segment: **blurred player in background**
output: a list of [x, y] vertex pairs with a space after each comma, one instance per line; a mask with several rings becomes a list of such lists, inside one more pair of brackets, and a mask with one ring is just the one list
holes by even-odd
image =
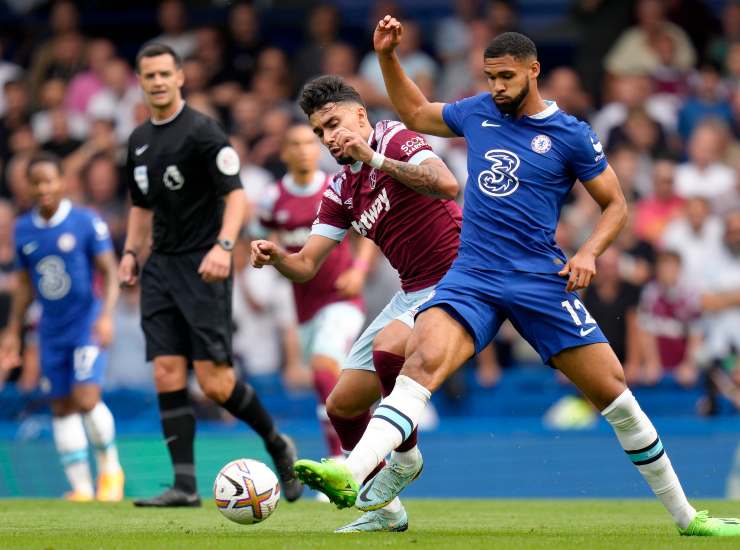
[[[373, 126], [368, 120], [365, 104], [356, 90], [337, 76], [322, 76], [306, 84], [301, 92], [300, 105], [308, 117], [313, 131], [344, 168], [334, 176], [325, 192], [309, 238], [299, 252], [291, 254], [270, 241], [253, 241], [252, 259], [254, 266], [274, 265], [279, 272], [294, 281], [306, 281], [314, 278], [330, 253], [341, 244], [350, 229], [376, 243], [400, 276], [402, 288], [356, 341], [343, 365], [341, 375], [327, 402], [328, 413], [346, 451], [353, 449], [370, 418], [369, 409], [380, 397], [378, 378], [383, 396], [391, 392], [404, 360], [405, 346], [413, 325], [413, 311], [432, 294], [434, 287], [450, 266], [458, 250], [461, 211], [454, 201], [459, 189], [456, 179], [420, 134], [411, 131], [398, 121], [383, 120]], [[399, 500], [391, 499], [377, 510], [370, 511], [338, 531], [402, 531], [408, 528], [407, 515]], [[423, 463], [414, 433], [394, 449], [382, 483], [398, 484], [397, 474], [414, 477], [420, 473]], [[342, 499], [341, 491], [328, 496], [335, 502]], [[376, 158], [383, 155], [388, 159], [382, 169]], [[311, 478], [303, 478], [311, 485]]]
[[[465, 191], [465, 208], [459, 256], [428, 302], [422, 305], [407, 349], [407, 358], [392, 393], [378, 406], [361, 440], [344, 463], [298, 461], [308, 480], [331, 495], [340, 491], [343, 505], [354, 500], [360, 510], [373, 510], [394, 498], [414, 478], [407, 475], [401, 484], [379, 483], [384, 471], [359, 486], [391, 450], [403, 442], [415, 428], [431, 395], [453, 371], [489, 343], [505, 319], [509, 319], [545, 362], [562, 371], [600, 411], [613, 428], [622, 447], [676, 523], [682, 536], [740, 536], [740, 520], [716, 518], [695, 510], [688, 501], [654, 427], [626, 385], [622, 367], [597, 324], [574, 291], [588, 286], [595, 273], [595, 262], [616, 237], [626, 220], [627, 206], [617, 178], [607, 161], [600, 141], [588, 125], [560, 111], [555, 103], [543, 101], [536, 85], [540, 70], [535, 44], [523, 34], [509, 32], [498, 35], [484, 52], [484, 68], [490, 91], [449, 104], [431, 103], [402, 69], [395, 51], [402, 38], [402, 25], [388, 15], [376, 26], [374, 41], [389, 96], [404, 121], [414, 130], [444, 137], [466, 137], [469, 181]], [[553, 239], [561, 207], [577, 178], [603, 211], [591, 235], [573, 257], [568, 260]], [[389, 160], [376, 158], [378, 167], [384, 169]]]
[[[342, 457], [341, 443], [326, 414], [326, 400], [335, 385], [346, 356], [365, 323], [364, 304], [361, 295], [369, 265], [374, 256], [376, 248], [369, 239], [359, 239], [357, 255], [354, 259], [349, 240], [345, 240], [332, 250], [314, 277], [305, 283], [294, 282], [293, 287], [303, 358], [312, 368], [315, 389], [320, 402], [318, 413], [330, 453], [334, 457]], [[273, 230], [278, 240], [289, 253], [299, 252], [310, 236], [313, 222], [331, 178], [319, 169], [320, 144], [308, 125], [300, 124], [289, 129], [283, 143], [281, 157], [288, 170], [287, 174], [266, 192], [259, 206], [257, 231], [264, 235]]]
[[291, 439], [280, 433], [252, 387], [237, 379], [232, 368], [232, 249], [244, 219], [246, 197], [239, 178], [239, 157], [217, 122], [187, 106], [180, 92], [185, 80], [180, 60], [170, 47], [151, 43], [140, 50], [135, 67], [151, 113], [151, 118], [136, 128], [129, 139], [127, 168], [132, 205], [129, 215], [125, 248], [119, 267], [119, 280], [126, 285], [135, 285], [139, 278], [138, 260], [152, 251], [141, 272], [141, 311], [147, 359], [154, 362], [154, 376], [163, 431], [175, 473], [173, 487], [152, 498], [134, 501], [137, 507], [201, 506], [197, 490], [194, 461], [195, 419], [187, 391], [188, 366], [191, 362], [198, 382], [205, 394], [260, 435], [276, 467], [284, 497], [290, 502], [300, 497], [303, 488], [292, 472], [291, 462], [296, 452]]
[[[107, 359], [106, 349], [113, 337], [113, 311], [118, 295], [115, 259], [107, 226], [97, 215], [86, 209], [73, 206], [65, 196], [65, 184], [59, 159], [50, 153], [40, 153], [29, 161], [27, 170], [36, 208], [17, 219], [15, 232], [17, 289], [13, 296], [9, 321], [2, 338], [0, 353], [4, 369], [20, 363], [22, 321], [35, 295], [43, 309], [39, 327], [42, 375], [48, 380], [51, 400], [53, 437], [72, 491], [64, 496], [72, 501], [119, 501], [123, 498], [124, 476], [118, 457], [113, 416], [101, 399], [101, 386]], [[88, 439], [95, 451], [98, 473], [97, 492], [94, 492], [88, 459]], [[94, 294], [94, 275], [96, 270], [103, 275], [102, 300]]]

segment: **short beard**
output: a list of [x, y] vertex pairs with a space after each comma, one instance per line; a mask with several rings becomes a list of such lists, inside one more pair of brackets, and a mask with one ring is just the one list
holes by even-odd
[[354, 163], [355, 159], [351, 157], [339, 157], [335, 160], [341, 165], [349, 165]]
[[501, 104], [494, 102], [499, 111], [504, 114], [511, 115], [515, 114], [525, 99], [529, 92], [529, 80], [527, 80], [525, 86], [520, 93], [509, 102]]

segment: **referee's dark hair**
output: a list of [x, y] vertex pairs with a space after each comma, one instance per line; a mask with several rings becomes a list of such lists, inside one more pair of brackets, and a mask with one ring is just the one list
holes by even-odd
[[168, 45], [154, 42], [146, 44], [140, 49], [136, 56], [135, 65], [136, 71], [139, 72], [140, 68], [140, 60], [145, 57], [156, 57], [162, 55], [171, 55], [177, 68], [182, 67], [182, 61], [179, 55]]
[[30, 179], [33, 167], [38, 164], [47, 163], [54, 165], [59, 175], [62, 175], [63, 171], [62, 164], [60, 157], [53, 153], [45, 151], [41, 151], [32, 155], [28, 162], [26, 169], [26, 176]]
[[310, 117], [314, 112], [320, 109], [329, 103], [349, 102], [353, 102], [365, 107], [365, 104], [357, 90], [345, 82], [341, 77], [333, 75], [325, 75], [316, 78], [305, 84], [301, 91], [299, 101], [299, 105], [306, 115]]
[[517, 60], [521, 60], [529, 58], [537, 59], [537, 51], [536, 46], [532, 40], [523, 34], [515, 32], [506, 32], [497, 36], [489, 45], [484, 52], [484, 59], [495, 58], [510, 55]]

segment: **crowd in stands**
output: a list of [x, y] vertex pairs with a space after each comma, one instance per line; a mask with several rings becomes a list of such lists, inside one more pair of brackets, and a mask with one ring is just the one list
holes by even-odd
[[[630, 204], [630, 220], [617, 241], [599, 260], [597, 278], [583, 294], [583, 303], [611, 341], [632, 385], [652, 386], [666, 379], [687, 388], [705, 384], [708, 389], [698, 411], [713, 414], [720, 394], [740, 408], [740, 66], [740, 2], [706, 3], [686, 0], [573, 0], [566, 24], [576, 32], [569, 64], [544, 66], [540, 84], [544, 98], [555, 100], [561, 109], [593, 124]], [[375, 23], [385, 12], [400, 16], [406, 28], [398, 53], [404, 68], [429, 98], [446, 102], [487, 90], [481, 51], [496, 34], [509, 30], [522, 30], [517, 2], [501, 0], [455, 0], [448, 14], [433, 21], [415, 19], [403, 2], [378, 1], [370, 9], [364, 34], [345, 38], [341, 11], [329, 2], [316, 4], [305, 14], [305, 36], [290, 49], [263, 29], [265, 3], [233, 2], [219, 10], [220, 20], [199, 24], [183, 0], [164, 0], [157, 7], [158, 32], [148, 38], [171, 45], [183, 58], [187, 104], [221, 121], [242, 161], [241, 177], [251, 203], [256, 204], [267, 187], [284, 173], [279, 151], [285, 130], [303, 118], [294, 100], [305, 80], [323, 73], [340, 74], [362, 93], [373, 121], [394, 116], [369, 39]], [[124, 242], [127, 207], [125, 147], [130, 131], [149, 117], [137, 84], [130, 51], [80, 24], [80, 10], [73, 1], [63, 0], [36, 8], [47, 14], [47, 33], [25, 49], [8, 36], [0, 36], [0, 298], [0, 322], [6, 317], [12, 291], [13, 217], [31, 208], [25, 166], [31, 154], [42, 149], [62, 156], [69, 195], [76, 201], [96, 209], [109, 224], [118, 251]], [[247, 231], [235, 254], [235, 349], [246, 372], [253, 376], [283, 370], [286, 384], [299, 386], [309, 380], [296, 347], [296, 329], [289, 285], [271, 270], [256, 271], [247, 266]], [[117, 335], [112, 351], [108, 387], [151, 385], [150, 369], [145, 365], [136, 290], [124, 291], [117, 311]], [[600, 209], [579, 183], [563, 208], [556, 240], [571, 255], [592, 230]], [[495, 385], [506, 366], [534, 360], [511, 326], [505, 326], [493, 345], [477, 361], [478, 382], [485, 386]], [[367, 287], [370, 317], [397, 288], [396, 275], [380, 260]], [[430, 142], [464, 185], [466, 178], [465, 141], [430, 138]], [[28, 330], [27, 367], [15, 374], [18, 386], [30, 391], [39, 383], [33, 367], [33, 329]], [[326, 151], [320, 165], [327, 173], [338, 168]]]

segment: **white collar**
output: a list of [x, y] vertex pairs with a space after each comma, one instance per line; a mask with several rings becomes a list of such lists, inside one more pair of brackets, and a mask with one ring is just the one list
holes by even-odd
[[168, 118], [161, 120], [155, 120], [152, 118], [150, 118], [150, 122], [155, 126], [159, 126], [167, 124], [172, 121], [181, 113], [185, 106], [185, 100], [182, 100], [181, 104], [178, 110]]
[[63, 199], [60, 203], [55, 213], [48, 220], [41, 216], [37, 208], [34, 208], [32, 212], [32, 220], [35, 226], [41, 228], [48, 228], [55, 227], [62, 223], [68, 216], [72, 207], [71, 201], [68, 199]]
[[545, 109], [533, 115], [530, 115], [529, 118], [534, 119], [544, 119], [554, 114], [559, 109], [555, 101], [549, 100], [545, 100], [545, 104], [548, 106]]
[[312, 181], [305, 185], [298, 185], [292, 175], [289, 173], [284, 176], [282, 180], [283, 185], [286, 191], [295, 196], [310, 196], [318, 193], [326, 180], [326, 174], [318, 169], [314, 174]]
[[[350, 164], [350, 169], [353, 174], [358, 174], [361, 170], [363, 165], [363, 161], [355, 161], [357, 162]], [[371, 131], [367, 139], [367, 143], [371, 145], [375, 130]]]

